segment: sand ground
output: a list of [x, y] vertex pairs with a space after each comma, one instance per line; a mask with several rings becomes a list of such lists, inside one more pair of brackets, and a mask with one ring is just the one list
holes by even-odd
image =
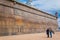
[[19, 35], [7, 36], [2, 36], [1, 35], [0, 40], [60, 40], [60, 32], [55, 32], [55, 33], [52, 38], [47, 38], [45, 33], [39, 33], [27, 34]]

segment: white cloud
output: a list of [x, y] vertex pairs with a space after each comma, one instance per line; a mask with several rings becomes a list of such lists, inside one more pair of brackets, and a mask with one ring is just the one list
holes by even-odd
[[[60, 9], [60, 0], [35, 0], [37, 1], [33, 1], [32, 4], [33, 5], [37, 5], [36, 8], [37, 7], [41, 9], [49, 10], [52, 9], [57, 9], [55, 10]], [[36, 4], [40, 4], [41, 6], [38, 5]]]
[[36, 0], [32, 2], [32, 5], [40, 4], [44, 4], [45, 1], [43, 0], [38, 1], [40, 0], [38, 0]]

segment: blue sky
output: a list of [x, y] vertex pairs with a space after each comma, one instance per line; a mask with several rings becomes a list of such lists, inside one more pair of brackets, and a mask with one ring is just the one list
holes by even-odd
[[[50, 14], [55, 15], [56, 12], [58, 12], [58, 24], [60, 27], [59, 23], [60, 25], [60, 0], [32, 0], [31, 5], [41, 10]], [[29, 0], [16, 0], [19, 2], [25, 3]]]

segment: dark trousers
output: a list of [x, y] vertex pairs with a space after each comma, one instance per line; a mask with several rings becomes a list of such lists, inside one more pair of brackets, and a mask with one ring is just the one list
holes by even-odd
[[47, 34], [48, 39], [49, 38], [49, 34]]

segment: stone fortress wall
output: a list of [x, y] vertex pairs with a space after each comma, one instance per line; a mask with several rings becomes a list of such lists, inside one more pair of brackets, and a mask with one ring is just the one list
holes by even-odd
[[20, 34], [33, 33], [45, 32], [46, 28], [51, 27], [52, 27], [55, 32], [58, 26], [56, 16], [54, 16], [50, 14], [46, 13], [35, 8], [24, 4], [12, 1], [6, 0], [0, 0], [0, 35], [13, 35]]

